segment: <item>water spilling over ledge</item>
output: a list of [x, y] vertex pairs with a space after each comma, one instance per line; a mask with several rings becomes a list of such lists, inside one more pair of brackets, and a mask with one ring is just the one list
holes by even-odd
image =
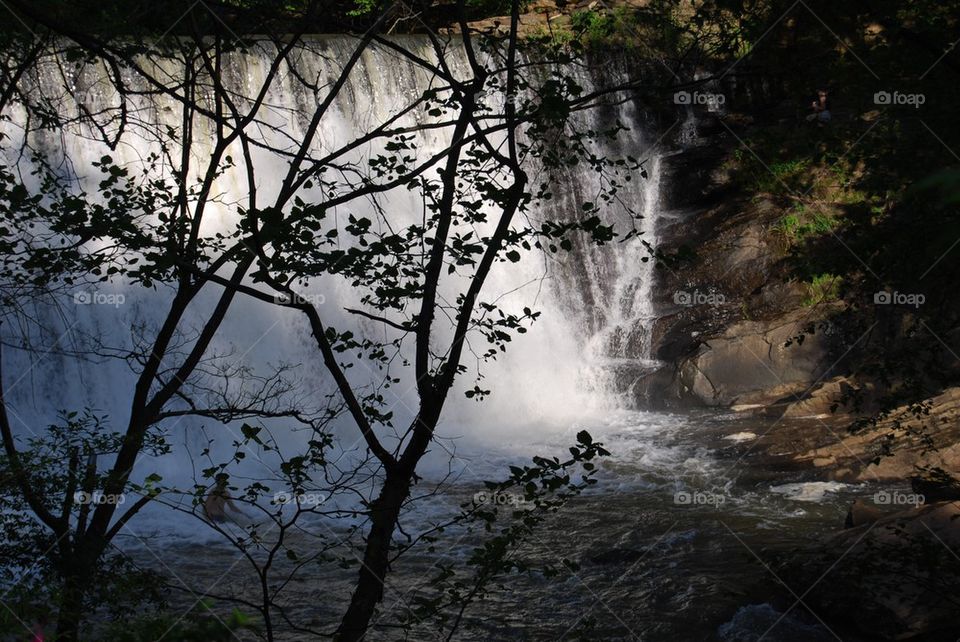
[[[510, 311], [532, 303], [544, 312], [534, 331], [517, 339], [507, 354], [483, 368], [493, 392], [488, 404], [459, 403], [451, 420], [462, 425], [505, 424], [508, 433], [524, 426], [568, 421], [573, 415], [635, 405], [629, 390], [639, 372], [651, 368], [649, 334], [655, 314], [652, 308], [653, 261], [649, 261], [658, 215], [659, 164], [654, 132], [645, 132], [635, 103], [626, 99], [613, 106], [583, 112], [577, 124], [587, 131], [620, 123], [629, 127], [597, 152], [611, 156], [646, 155], [646, 175], [622, 186], [617, 203], [605, 205], [612, 220], [630, 223], [630, 211], [637, 212], [640, 236], [598, 247], [588, 242], [576, 242], [571, 252], [554, 255], [532, 252], [518, 264], [497, 264], [484, 291]], [[319, 156], [363, 138], [379, 124], [390, 120], [435, 82], [424, 70], [382, 46], [368, 49], [340, 92], [309, 153]], [[179, 106], [173, 97], [132, 98], [125, 135], [115, 151], [95, 142], [97, 133], [81, 122], [55, 136], [43, 131], [30, 134], [30, 147], [49, 158], [81, 188], [95, 192], [100, 178], [88, 169], [105, 154], [133, 172], [150, 164], [149, 155], [162, 151], [149, 132], [156, 126], [178, 127]], [[30, 367], [28, 356], [18, 363], [42, 393], [23, 384], [12, 397], [28, 424], [51, 422], [50, 408], [98, 408], [122, 426], [129, 410], [116, 392], [130, 380], [122, 363], [79, 364], [59, 354], [57, 348]], [[168, 295], [162, 290], [145, 293], [116, 280], [75, 288], [69, 299], [41, 309], [48, 340], [59, 337], [59, 346], [105, 335], [119, 351], [133, 328], [156, 324]], [[298, 363], [296, 376], [315, 390], [326, 389], [321, 372], [300, 354], [307, 326], [291, 311], [239, 300], [227, 320], [228, 328], [215, 348], [248, 365]], [[113, 126], [120, 99], [108, 78], [87, 67], [65, 79], [53, 62], [31, 78], [38, 93], [61, 102], [66, 112], [100, 114], [105, 127]], [[314, 95], [288, 75], [281, 75], [266, 94], [260, 145], [278, 150], [293, 149], [309, 124], [302, 119], [314, 106]], [[210, 239], [233, 232], [249, 186], [243, 167], [231, 166], [218, 176], [211, 189], [219, 195], [204, 217], [199, 234]], [[360, 336], [382, 332], [380, 324], [344, 313], [343, 308], [361, 308], [358, 292], [340, 279], [315, 279], [301, 295], [322, 302], [333, 326], [354, 331]], [[350, 38], [312, 39], [298, 58], [297, 73], [321, 86], [334, 82], [355, 43]], [[566, 171], [546, 211], [531, 216], [576, 219], [600, 189], [597, 173], [576, 167]], [[390, 224], [400, 227], [419, 222], [424, 208], [407, 189], [391, 190], [378, 204], [355, 202], [330, 212], [338, 224], [386, 210]], [[232, 53], [224, 66], [224, 77], [238, 97], [257, 91], [271, 54]], [[257, 191], [268, 195], [279, 190], [288, 160], [263, 150], [258, 158]], [[417, 161], [431, 157], [448, 143], [446, 128], [422, 129], [411, 135]], [[196, 127], [191, 153], [197, 165], [212, 154], [215, 134], [202, 119]], [[394, 387], [398, 415], [415, 406], [409, 381], [403, 381]], [[367, 162], [378, 151], [362, 144], [342, 159], [344, 164]], [[397, 119], [397, 127], [425, 125], [436, 118], [414, 111]], [[595, 82], [590, 69], [575, 68], [570, 75], [589, 92]], [[20, 144], [24, 112], [4, 127], [9, 137]], [[427, 39], [414, 40], [411, 49], [427, 60], [433, 55]], [[193, 312], [199, 325], [214, 299], [210, 297]], [[468, 74], [463, 54], [455, 54], [456, 74]], [[501, 110], [504, 95], [492, 92], [485, 98]], [[178, 429], [189, 435], [199, 427], [187, 418]], [[29, 159], [20, 159], [23, 173], [31, 171]], [[171, 66], [164, 72], [175, 78], [179, 71]]]

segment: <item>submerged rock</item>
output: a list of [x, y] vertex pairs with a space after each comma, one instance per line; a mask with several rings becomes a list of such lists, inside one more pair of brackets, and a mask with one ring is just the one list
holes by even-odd
[[784, 613], [768, 603], [748, 605], [740, 608], [729, 621], [719, 627], [717, 637], [725, 642], [754, 642], [761, 638], [786, 642], [813, 642], [835, 640], [834, 636], [815, 621], [811, 622], [803, 621], [797, 617], [801, 612]]

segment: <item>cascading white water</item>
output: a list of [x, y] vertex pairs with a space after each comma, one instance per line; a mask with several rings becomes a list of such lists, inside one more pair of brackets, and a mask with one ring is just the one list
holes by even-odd
[[[610, 220], [632, 220], [627, 210], [642, 213], [641, 237], [597, 247], [578, 242], [572, 252], [551, 257], [532, 252], [519, 263], [497, 264], [485, 288], [483, 297], [515, 312], [528, 305], [544, 312], [529, 334], [518, 336], [499, 362], [480, 366], [493, 395], [481, 405], [463, 398], [462, 390], [473, 386], [466, 376], [453, 396], [441, 433], [447, 438], [470, 434], [477, 442], [520, 439], [538, 430], [566, 430], [578, 418], [630, 403], [630, 385], [649, 365], [649, 329], [655, 314], [650, 305], [653, 270], [644, 241], [655, 242], [660, 162], [651, 152], [634, 104], [629, 101], [579, 115], [585, 127], [609, 127], [614, 119], [631, 127], [602, 151], [613, 156], [650, 157], [645, 166], [649, 178], [635, 177], [620, 189], [619, 201], [604, 206], [603, 217]], [[88, 344], [88, 335], [101, 335], [118, 354], [132, 343], [132, 328], [155, 326], [171, 295], [166, 290], [146, 291], [117, 282], [49, 304], [32, 303], [50, 331], [40, 352], [5, 353], [8, 395], [21, 434], [37, 433], [60, 410], [94, 408], [109, 415], [113, 430], [125, 426], [133, 377], [128, 366], [120, 359], [76, 360], [66, 353]], [[297, 364], [296, 375], [304, 388], [317, 396], [332, 389], [299, 312], [241, 299], [228, 316], [213, 351], [252, 367]], [[430, 74], [386, 49], [370, 48], [352, 74], [321, 129], [315, 152], [334, 149], [384, 122], [410, 99], [431, 86]], [[276, 145], [284, 144], [280, 131], [294, 141], [305, 134], [301, 115], [314, 109], [316, 96], [283, 75], [268, 91], [266, 119], [278, 132], [264, 134]], [[75, 109], [78, 99], [93, 113], [115, 102], [110, 85], [89, 71], [69, 78], [47, 68], [34, 79], [36, 91], [61, 98], [66, 109]], [[88, 191], [95, 192], [98, 179], [90, 164], [107, 151], [72, 130], [36, 137], [31, 141], [39, 152], [69, 160], [69, 170]], [[383, 336], [382, 325], [346, 314], [343, 307], [357, 307], [358, 295], [343, 283], [331, 279], [313, 283], [306, 293], [323, 298], [327, 324], [371, 336]], [[355, 42], [346, 38], [319, 38], [299, 61], [300, 73], [322, 85], [336, 79]], [[596, 174], [571, 170], [545, 213], [550, 219], [576, 217], [583, 203], [595, 201], [600, 188]], [[249, 188], [242, 172], [234, 168], [216, 181], [224, 203], [207, 217], [202, 233], [211, 235], [236, 225], [235, 206]], [[266, 74], [266, 58], [237, 53], [226, 67], [231, 82], [242, 91], [257, 87]], [[192, 458], [205, 447], [204, 423], [195, 417], [168, 421], [175, 448], [183, 444]], [[386, 208], [401, 226], [420, 220], [423, 205], [401, 188], [387, 195]], [[286, 161], [256, 150], [258, 192], [268, 194], [277, 189]], [[399, 426], [413, 418], [414, 393], [409, 376], [385, 393]], [[111, 155], [121, 164], [136, 167], [156, 142], [135, 136], [136, 127]], [[149, 123], [177, 124], [177, 104], [162, 100], [141, 103], [138, 116]], [[195, 468], [179, 456], [141, 464], [144, 472], [158, 471], [167, 479], [183, 478]], [[422, 158], [445, 145], [447, 134], [439, 130], [418, 133], [418, 153]], [[22, 140], [23, 113], [12, 113], [12, 123], [2, 124], [16, 147]], [[82, 296], [107, 293], [123, 295], [122, 305], [89, 305]], [[338, 221], [372, 212], [370, 205], [358, 204], [332, 212]], [[198, 328], [213, 300], [208, 296], [193, 307], [194, 323]], [[578, 67], [569, 71], [586, 89], [596, 83], [590, 72]], [[405, 42], [426, 60], [433, 56], [428, 40]], [[373, 150], [360, 148], [351, 159], [364, 161]], [[402, 121], [413, 125], [429, 118], [415, 113]], [[201, 143], [194, 153], [200, 157], [210, 153], [210, 143]], [[200, 129], [196, 135], [212, 139], [212, 131]], [[219, 434], [221, 444], [231, 441], [231, 434]], [[355, 367], [358, 379], [370, 373]], [[6, 340], [19, 341], [5, 328]]]
[[[578, 324], [581, 357], [579, 375], [580, 384], [593, 393], [597, 403], [608, 409], [637, 407], [637, 382], [659, 365], [652, 357], [650, 338], [657, 311], [653, 307], [653, 289], [655, 274], [652, 250], [656, 243], [657, 224], [660, 211], [661, 159], [653, 141], [640, 124], [643, 120], [634, 103], [628, 102], [611, 111], [598, 110], [584, 115], [587, 127], [602, 128], [614, 120], [630, 124], [630, 130], [623, 133], [603, 151], [614, 156], [633, 156], [643, 161], [642, 174], [635, 175], [618, 202], [608, 205], [603, 216], [623, 217], [627, 209], [638, 219], [633, 223], [640, 234], [628, 239], [601, 246], [581, 244], [564, 261], [555, 278], [564, 285], [555, 289], [555, 293], [570, 320]], [[600, 188], [590, 184], [591, 176], [573, 175], [562, 201], [567, 211], [579, 210], [577, 198], [589, 201]]]
[[630, 407], [636, 404], [637, 398], [635, 387], [640, 379], [659, 365], [651, 356], [651, 330], [657, 317], [652, 300], [655, 272], [650, 248], [656, 245], [656, 228], [659, 203], [660, 159], [654, 156], [649, 163], [648, 177], [642, 193], [642, 236], [615, 253], [616, 275], [613, 284], [606, 325], [589, 339], [585, 353], [587, 360], [586, 372], [593, 378], [597, 389], [613, 398], [614, 403], [621, 407]]

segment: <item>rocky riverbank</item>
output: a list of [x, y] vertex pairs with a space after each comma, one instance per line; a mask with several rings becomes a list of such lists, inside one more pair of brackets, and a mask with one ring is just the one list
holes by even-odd
[[[705, 407], [730, 409], [745, 420], [732, 423], [725, 437], [734, 458], [753, 459], [808, 481], [866, 484], [845, 529], [838, 521], [836, 534], [816, 546], [783, 557], [782, 573], [790, 586], [810, 587], [810, 594], [793, 596], [835, 627], [874, 639], [955, 640], [955, 578], [960, 576], [960, 502], [956, 478], [960, 478], [960, 388], [954, 384], [960, 359], [949, 346], [952, 335], [931, 350], [910, 355], [925, 372], [902, 376], [893, 365], [917, 333], [929, 328], [915, 308], [863, 305], [863, 288], [852, 288], [845, 296], [819, 276], [807, 281], [797, 275], [797, 235], [787, 224], [795, 218], [796, 203], [762, 190], [747, 189], [737, 175], [736, 149], [742, 149], [751, 129], [728, 125], [720, 114], [702, 113], [697, 144], [667, 159], [666, 222], [658, 246], [660, 265], [657, 299], [661, 314], [652, 334], [653, 355], [665, 365], [636, 388], [641, 404], [674, 409]], [[834, 187], [821, 195], [827, 210], [834, 208], [841, 217], [847, 195]], [[889, 345], [891, 368], [869, 370], [870, 358], [883, 357]], [[842, 239], [831, 251], [844, 252]], [[906, 385], [920, 379], [924, 386]]]

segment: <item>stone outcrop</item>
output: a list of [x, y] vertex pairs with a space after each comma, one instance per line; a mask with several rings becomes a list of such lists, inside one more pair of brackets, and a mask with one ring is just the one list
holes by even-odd
[[839, 411], [846, 413], [874, 409], [876, 405], [873, 386], [855, 383], [846, 377], [840, 376], [820, 383], [801, 397], [788, 403], [778, 415], [787, 418], [806, 419], [804, 418], [829, 419]]
[[812, 561], [808, 554], [786, 566], [785, 581], [811, 588], [804, 601], [826, 620], [857, 629], [871, 640], [948, 639], [936, 637], [938, 632], [955, 630], [955, 617], [960, 605], [957, 581], [960, 562], [955, 551], [960, 551], [960, 504], [942, 502], [899, 511], [881, 517], [875, 512], [861, 524], [842, 531], [827, 540]]
[[704, 340], [694, 355], [683, 361], [678, 368], [679, 393], [683, 396], [689, 395], [706, 405], [764, 404], [772, 403], [785, 396], [801, 393], [819, 378], [825, 375], [831, 364], [831, 339], [829, 331], [805, 336], [805, 341], [799, 342], [795, 338], [803, 333], [808, 322], [801, 310], [770, 322], [743, 321], [735, 323], [718, 336]]
[[918, 468], [939, 468], [954, 476], [960, 476], [960, 388], [953, 387], [919, 405], [903, 406], [893, 411], [874, 425], [869, 425], [852, 434], [844, 429], [837, 429], [827, 443], [795, 454], [794, 460], [822, 469], [832, 478], [850, 481], [878, 481], [905, 480], [914, 476]]
[[830, 325], [817, 326], [831, 312], [830, 305], [811, 307], [803, 305], [804, 289], [791, 279], [777, 235], [772, 231], [784, 210], [768, 198], [747, 199], [733, 183], [723, 162], [728, 146], [737, 144], [707, 113], [697, 122], [697, 143], [663, 160], [662, 218], [657, 243], [661, 255], [654, 299], [660, 315], [650, 334], [654, 357], [667, 365], [649, 377], [638, 388], [641, 404], [659, 406], [757, 406], [794, 401], [820, 378], [829, 376], [836, 344]]

